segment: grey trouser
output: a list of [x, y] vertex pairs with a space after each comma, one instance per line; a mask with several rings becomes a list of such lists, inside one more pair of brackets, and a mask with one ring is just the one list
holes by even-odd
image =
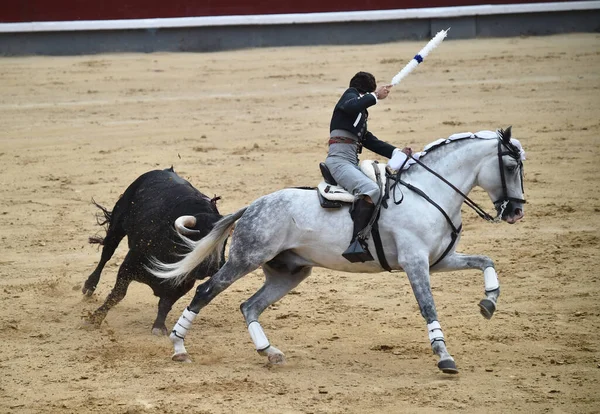
[[378, 185], [364, 174], [358, 167], [357, 144], [336, 143], [330, 145], [328, 155], [325, 162], [334, 179], [336, 180], [338, 184], [355, 196], [366, 195], [370, 197], [374, 203], [378, 203], [380, 196], [380, 191]]

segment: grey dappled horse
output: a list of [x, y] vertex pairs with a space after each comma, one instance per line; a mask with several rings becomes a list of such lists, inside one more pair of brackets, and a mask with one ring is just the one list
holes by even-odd
[[[501, 219], [512, 224], [523, 217], [523, 188], [522, 161], [525, 155], [518, 141], [509, 139], [512, 131], [508, 129], [495, 132], [487, 131], [483, 134], [457, 134], [459, 139], [438, 141], [422, 154], [418, 162], [402, 173], [388, 178], [396, 180], [388, 206], [380, 211], [379, 229], [386, 260], [390, 268], [406, 272], [422, 315], [425, 319], [433, 352], [439, 356], [438, 367], [445, 373], [458, 373], [456, 365], [445, 344], [430, 286], [430, 272], [453, 271], [465, 269], [479, 269], [484, 273], [485, 298], [480, 303], [481, 312], [488, 320], [494, 312], [499, 294], [499, 285], [493, 261], [487, 256], [455, 253], [455, 248], [460, 237], [462, 202], [471, 200], [466, 196], [476, 185], [483, 188], [494, 203], [498, 214], [496, 221]], [[383, 272], [384, 268], [379, 260], [362, 263], [350, 263], [341, 256], [352, 234], [353, 225], [347, 207], [331, 210], [322, 208], [314, 191], [303, 189], [284, 189], [259, 198], [248, 206], [221, 219], [207, 236], [197, 242], [185, 240], [192, 250], [178, 262], [171, 264], [154, 261], [153, 275], [179, 283], [213, 252], [220, 248], [236, 222], [227, 262], [212, 278], [198, 286], [194, 297], [176, 324], [170, 336], [174, 346], [173, 360], [190, 362], [190, 358], [184, 346], [185, 335], [200, 310], [238, 279], [262, 266], [266, 279], [264, 285], [240, 307], [257, 351], [274, 364], [284, 362], [284, 354], [269, 342], [258, 320], [262, 312], [309, 276], [315, 266], [346, 272], [365, 273]], [[372, 237], [368, 247], [374, 252]], [[490, 221], [495, 219], [480, 210]], [[400, 191], [404, 197], [398, 205], [399, 195]]]

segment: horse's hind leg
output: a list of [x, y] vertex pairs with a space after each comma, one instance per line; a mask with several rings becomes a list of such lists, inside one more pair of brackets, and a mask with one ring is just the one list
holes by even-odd
[[480, 269], [484, 275], [484, 286], [486, 298], [482, 299], [479, 304], [480, 312], [486, 319], [491, 319], [495, 311], [498, 298], [500, 294], [500, 286], [493, 262], [489, 257], [481, 255], [469, 255], [457, 253], [452, 253], [442, 260], [433, 270], [436, 271], [451, 271], [467, 269]]
[[280, 299], [310, 275], [312, 267], [300, 267], [291, 272], [286, 268], [274, 267], [266, 263], [263, 268], [266, 278], [265, 282], [261, 288], [251, 297], [245, 302], [241, 304], [240, 309], [245, 319], [251, 338], [254, 343], [256, 349], [260, 355], [267, 356], [269, 363], [274, 364], [281, 364], [285, 362], [285, 356], [281, 351], [270, 344], [258, 320], [259, 317], [266, 308]]
[[438, 368], [445, 373], [456, 374], [458, 371], [454, 360], [447, 350], [441, 326], [439, 323], [436, 309], [430, 285], [429, 270], [428, 262], [426, 260], [421, 263], [409, 263], [401, 265], [407, 274], [422, 315], [426, 321], [431, 346], [434, 353], [439, 356]]
[[175, 325], [169, 337], [174, 346], [174, 352], [172, 359], [179, 362], [192, 362], [184, 345], [184, 339], [193, 321], [203, 307], [212, 301], [216, 296], [227, 288], [233, 283], [248, 273], [258, 268], [260, 266], [247, 263], [241, 264], [231, 258], [218, 272], [205, 282], [199, 285], [193, 298], [189, 305], [183, 312], [181, 316]]

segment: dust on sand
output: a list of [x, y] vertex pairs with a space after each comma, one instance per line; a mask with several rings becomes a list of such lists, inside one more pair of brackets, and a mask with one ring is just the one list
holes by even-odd
[[[544, 37], [447, 41], [370, 112], [370, 126], [376, 135], [395, 144], [420, 149], [428, 142], [459, 132], [512, 126], [529, 155], [525, 165], [526, 217], [515, 225], [488, 225], [469, 210], [464, 210], [464, 236], [458, 251], [487, 254], [495, 260], [502, 286], [498, 312], [490, 322], [480, 316], [476, 304], [484, 296], [481, 272], [471, 271], [432, 275], [433, 292], [449, 349], [462, 372], [454, 377], [438, 372], [421, 315], [404, 274], [347, 274], [321, 269], [264, 314], [261, 321], [272, 343], [287, 353], [286, 366], [270, 368], [255, 352], [237, 307], [263, 283], [258, 270], [235, 284], [202, 311], [185, 341], [194, 363], [176, 364], [169, 359], [173, 348], [167, 338], [150, 336], [157, 300], [146, 286], [135, 284], [98, 331], [80, 330], [81, 317], [97, 307], [109, 293], [126, 250], [123, 242], [91, 299], [83, 298], [79, 289], [100, 256], [86, 239], [97, 231], [91, 198], [111, 207], [130, 182], [148, 170], [172, 166], [205, 194], [222, 196], [221, 213], [232, 212], [262, 195], [288, 186], [312, 186], [320, 180], [318, 163], [325, 158], [330, 112], [351, 76], [360, 69], [374, 72], [380, 82], [388, 82], [422, 45], [419, 41], [370, 46], [274, 48], [199, 54], [117, 54], [70, 57], [0, 58], [0, 180], [0, 337], [4, 348], [0, 360], [0, 412], [75, 412], [130, 413], [231, 412], [272, 413], [339, 412], [597, 412], [600, 408], [600, 348], [596, 334], [600, 329], [599, 223], [600, 123], [600, 36], [595, 33]], [[167, 322], [172, 325], [191, 298], [192, 292], [177, 303]], [[485, 194], [476, 190], [472, 196], [492, 210]]]

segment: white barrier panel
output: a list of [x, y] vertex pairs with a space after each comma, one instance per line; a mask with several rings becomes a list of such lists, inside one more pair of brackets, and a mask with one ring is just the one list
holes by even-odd
[[600, 9], [600, 1], [576, 1], [575, 2], [541, 3], [444, 7], [411, 9], [381, 10], [349, 12], [306, 13], [288, 14], [217, 16], [170, 18], [140, 19], [74, 21], [36, 22], [16, 23], [0, 23], [0, 33], [71, 31], [146, 29], [196, 27], [301, 24], [364, 21], [377, 21], [415, 19], [465, 17], [481, 15], [515, 14], [591, 10]]

